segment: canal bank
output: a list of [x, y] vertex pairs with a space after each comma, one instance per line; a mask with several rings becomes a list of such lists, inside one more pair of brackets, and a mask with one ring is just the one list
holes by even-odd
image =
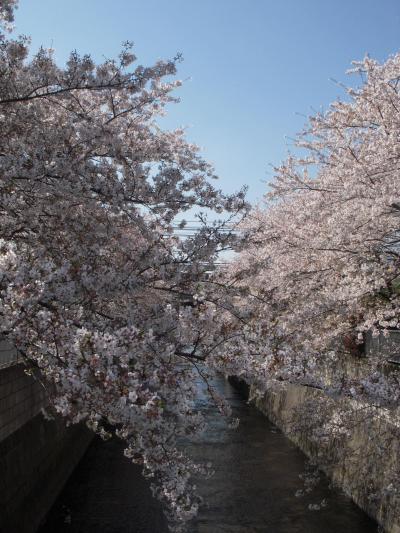
[[87, 448], [93, 435], [83, 424], [67, 427], [63, 418], [46, 419], [41, 412], [48, 404], [47, 395], [37, 374], [31, 371], [27, 374], [27, 368], [17, 356], [16, 350], [4, 340], [0, 340], [0, 533], [34, 533], [49, 510]]
[[[208, 431], [196, 440], [186, 444], [187, 452], [199, 461], [212, 462], [215, 472], [213, 478], [196, 480], [204, 502], [197, 518], [189, 527], [189, 533], [371, 533], [377, 530], [376, 524], [359, 509], [352, 501], [339, 491], [330, 488], [328, 481], [324, 476], [314, 490], [302, 497], [296, 497], [297, 491], [304, 491], [304, 483], [300, 477], [305, 472], [306, 458], [292, 442], [253, 406], [246, 403], [238, 392], [225, 380], [219, 379], [215, 385], [231, 406], [233, 413], [241, 422], [237, 429], [232, 429], [226, 419], [222, 418], [204, 393], [198, 402], [209, 423]], [[152, 499], [147, 484], [140, 476], [139, 470], [121, 455], [121, 445], [118, 441], [104, 442], [96, 440], [91, 445], [41, 528], [40, 533], [133, 533], [167, 533], [167, 528], [158, 503]], [[311, 510], [319, 505], [320, 510]]]
[[[254, 404], [268, 419], [272, 421], [309, 457], [322, 468], [336, 486], [346, 492], [362, 510], [378, 522], [386, 533], [400, 533], [400, 520], [399, 495], [396, 489], [390, 490], [397, 481], [393, 482], [399, 469], [400, 442], [398, 438], [399, 428], [395, 427], [388, 418], [376, 410], [372, 413], [356, 405], [351, 405], [351, 400], [332, 401], [319, 390], [289, 384], [276, 390], [268, 392], [253, 399]], [[331, 421], [342, 416], [346, 409], [347, 403], [349, 421], [344, 425], [351, 428], [350, 432], [337, 435], [329, 435], [324, 429]]]
[[[260, 395], [236, 378], [235, 386], [245, 388], [255, 406], [273, 422], [298, 446], [324, 470], [330, 479], [353, 499], [359, 507], [376, 520], [387, 533], [400, 533], [400, 437], [399, 408], [387, 408], [347, 397], [327, 395], [323, 391], [310, 387], [284, 383]], [[351, 357], [347, 355], [338, 360], [336, 371], [340, 371], [346, 377], [361, 383], [369, 374], [368, 357], [379, 357], [386, 376], [399, 376], [400, 370], [399, 360], [400, 331], [374, 336], [370, 332], [365, 335], [365, 357]], [[329, 381], [329, 370], [325, 376]]]

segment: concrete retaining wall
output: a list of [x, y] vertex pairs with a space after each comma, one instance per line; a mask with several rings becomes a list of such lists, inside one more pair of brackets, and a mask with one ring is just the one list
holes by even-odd
[[46, 394], [39, 382], [34, 377], [26, 375], [24, 364], [15, 365], [0, 369], [0, 533], [31, 533], [35, 532], [90, 442], [92, 435], [84, 426], [74, 426], [67, 428], [62, 419], [47, 421], [40, 412], [46, 403]]
[[[289, 385], [281, 389], [268, 392], [265, 396], [254, 400], [258, 408], [281, 429], [310, 457], [323, 469], [336, 485], [340, 487], [368, 514], [384, 527], [385, 531], [392, 533], [400, 533], [400, 495], [386, 490], [393, 481], [393, 473], [399, 472], [400, 452], [400, 441], [394, 437], [393, 429], [387, 420], [378, 416], [362, 418], [358, 418], [350, 437], [343, 438], [339, 435], [322, 443], [314, 436], [334, 414], [335, 409], [323, 394], [319, 391], [304, 387]], [[303, 412], [303, 420], [296, 420], [296, 413], [300, 413], [299, 408], [308, 404], [311, 409], [309, 417], [304, 419], [307, 408]]]
[[14, 365], [6, 368], [0, 369], [0, 442], [4, 440], [10, 435], [38, 414], [46, 402], [44, 390], [38, 381], [24, 373], [24, 365]]

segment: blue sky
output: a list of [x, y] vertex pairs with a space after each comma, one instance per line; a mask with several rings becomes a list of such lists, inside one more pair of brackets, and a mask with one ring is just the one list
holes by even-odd
[[353, 59], [360, 59], [367, 53], [380, 60], [400, 50], [400, 2], [396, 0], [111, 0], [21, 0], [16, 16], [16, 32], [31, 35], [34, 49], [41, 45], [55, 47], [57, 61], [63, 64], [72, 48], [97, 58], [117, 56], [122, 40], [133, 40], [138, 61], [147, 65], [160, 58], [170, 58], [180, 51], [184, 58], [177, 77], [187, 80], [178, 92], [182, 100], [180, 104], [170, 106], [167, 127], [187, 126], [187, 137], [201, 146], [205, 157], [215, 165], [223, 190], [232, 191], [244, 184], [249, 185], [249, 200], [256, 201], [262, 197], [271, 174], [270, 165], [278, 164], [286, 155], [292, 137], [298, 132], [313, 109], [325, 108], [343, 92], [329, 78], [347, 82], [345, 73]]

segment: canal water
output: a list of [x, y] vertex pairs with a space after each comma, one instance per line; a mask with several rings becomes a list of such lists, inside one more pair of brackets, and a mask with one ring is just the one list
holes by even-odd
[[[197, 461], [212, 462], [215, 473], [213, 477], [196, 481], [205, 502], [197, 518], [189, 527], [189, 533], [368, 533], [377, 531], [377, 525], [338, 490], [332, 489], [324, 476], [311, 492], [301, 497], [296, 496], [296, 492], [304, 490], [304, 483], [300, 476], [304, 474], [307, 462], [305, 456], [272, 424], [254, 407], [247, 404], [236, 390], [222, 378], [216, 381], [217, 390], [230, 402], [234, 416], [240, 419], [240, 426], [233, 430], [204, 393], [198, 402], [209, 423], [209, 429], [201, 438], [186, 444], [187, 450]], [[158, 502], [153, 500], [146, 482], [141, 478], [139, 469], [123, 457], [121, 443], [115, 440], [105, 442], [95, 439], [65, 487], [39, 532], [41, 533], [167, 533], [168, 529]]]

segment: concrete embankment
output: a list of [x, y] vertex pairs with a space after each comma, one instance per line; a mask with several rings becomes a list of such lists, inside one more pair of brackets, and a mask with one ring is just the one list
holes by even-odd
[[41, 413], [41, 409], [46, 405], [46, 394], [38, 380], [25, 372], [26, 367], [10, 358], [0, 369], [0, 533], [32, 533], [36, 531], [40, 523], [48, 511], [90, 442], [92, 435], [85, 427], [79, 426], [66, 427], [62, 419], [46, 420]]
[[[341, 488], [350, 496], [357, 505], [373, 518], [389, 533], [400, 533], [400, 495], [393, 487], [399, 472], [400, 450], [399, 429], [392, 425], [386, 413], [376, 410], [372, 416], [370, 410], [348, 405], [349, 416], [353, 417], [352, 424], [347, 420], [341, 433], [338, 419], [347, 411], [342, 399], [340, 406], [328, 398], [320, 391], [313, 389], [289, 384], [277, 390], [268, 392], [262, 397], [254, 397], [254, 404], [296, 444], [308, 456]], [[337, 433], [327, 437], [329, 430], [323, 431], [328, 426], [337, 428]]]

